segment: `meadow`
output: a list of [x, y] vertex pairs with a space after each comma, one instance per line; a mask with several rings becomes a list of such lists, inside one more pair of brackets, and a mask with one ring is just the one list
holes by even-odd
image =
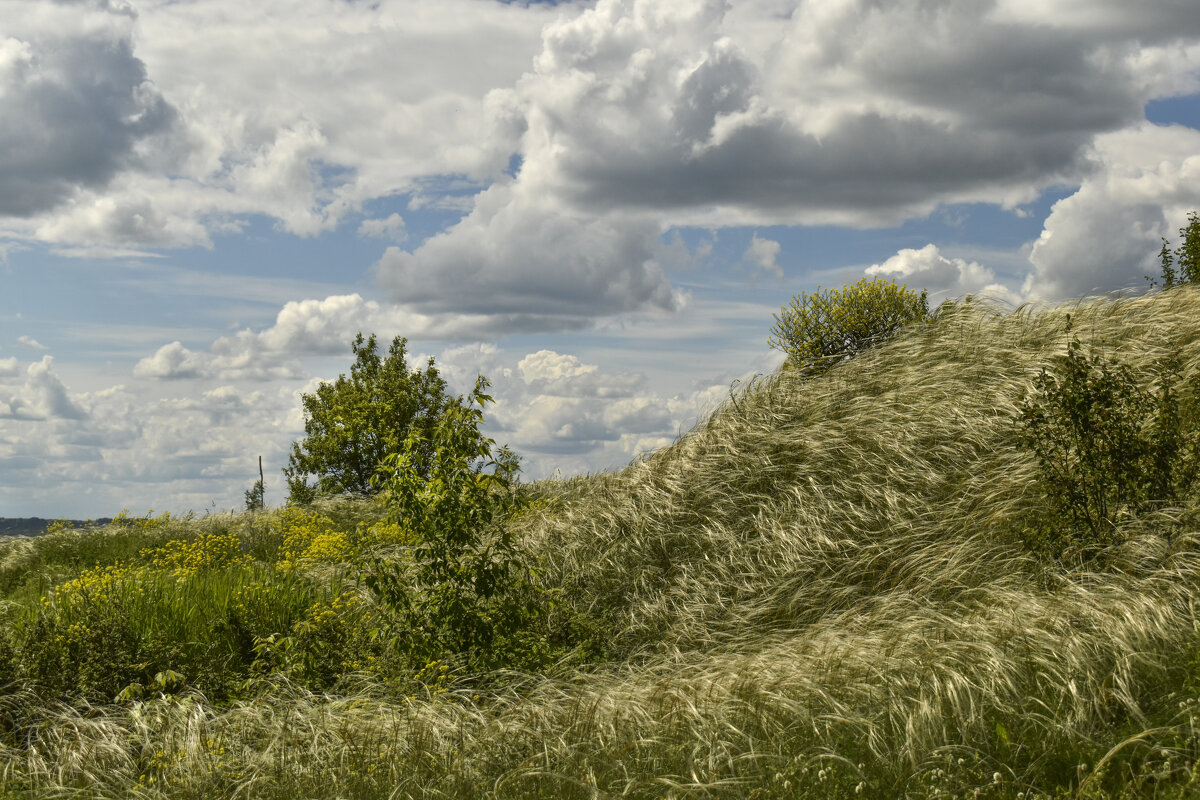
[[755, 798], [1200, 798], [1200, 503], [1196, 495], [1122, 518], [1110, 541], [1087, 559], [1047, 559], [1029, 546], [1046, 504], [1035, 454], [1019, 446], [1021, 404], [1074, 336], [1152, 382], [1154, 363], [1177, 348], [1186, 380], [1200, 374], [1200, 287], [1188, 284], [1162, 292], [1013, 310], [969, 297], [817, 376], [783, 370], [740, 388], [680, 440], [615, 472], [523, 485], [527, 503], [505, 523], [525, 554], [545, 609], [507, 667], [479, 674], [450, 659], [418, 664], [396, 647], [395, 617], [364, 579], [372, 564], [405, 559], [412, 541], [375, 498], [359, 498], [201, 518], [122, 514], [107, 525], [0, 542], [0, 798]]

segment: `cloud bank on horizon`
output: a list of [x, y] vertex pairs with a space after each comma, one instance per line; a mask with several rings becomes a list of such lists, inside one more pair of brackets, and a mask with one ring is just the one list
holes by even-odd
[[[1010, 302], [1058, 300], [1143, 285], [1159, 246], [1200, 203], [1200, 5], [1186, 0], [900, 0], [638, 0], [513, 4], [491, 0], [234, 2], [230, 0], [0, 0], [0, 269], [11, 290], [1, 318], [0, 390], [0, 515], [25, 513], [72, 492], [71, 508], [156, 503], [195, 508], [246, 483], [250, 449], [280, 461], [301, 430], [296, 393], [347, 368], [348, 342], [358, 330], [411, 337], [465, 382], [481, 370], [498, 384], [493, 432], [525, 454], [533, 475], [604, 468], [669, 441], [728, 391], [729, 381], [777, 364], [763, 345], [772, 310], [821, 279], [883, 274], [942, 297], [985, 291]], [[104, 314], [87, 301], [109, 288], [162, 303]], [[46, 307], [55, 279], [79, 292], [73, 308]], [[1150, 121], [1146, 104], [1176, 100], [1177, 121]], [[834, 255], [832, 240], [879, 243], [861, 255]], [[991, 230], [1011, 223], [1029, 235], [1000, 243]]]

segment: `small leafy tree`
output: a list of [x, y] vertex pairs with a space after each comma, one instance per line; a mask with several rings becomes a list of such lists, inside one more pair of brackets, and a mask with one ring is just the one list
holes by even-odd
[[374, 493], [372, 482], [382, 458], [399, 451], [413, 433], [412, 453], [414, 468], [422, 475], [427, 473], [431, 450], [426, 443], [448, 405], [446, 386], [431, 357], [423, 370], [409, 370], [406, 360], [407, 339], [395, 337], [385, 358], [380, 356], [373, 333], [366, 341], [360, 332], [352, 346], [356, 358], [349, 375], [341, 374], [336, 381], [323, 383], [313, 393], [301, 395], [305, 414], [305, 439], [294, 443], [286, 470], [290, 502], [308, 503], [318, 493]]
[[259, 478], [250, 489], [245, 492], [245, 505], [247, 511], [262, 510], [265, 506], [265, 483], [262, 468], [262, 458], [260, 455], [259, 460]]
[[262, 479], [260, 478], [253, 484], [251, 488], [245, 491], [245, 507], [247, 511], [260, 510], [264, 508], [265, 502], [265, 487]]
[[506, 446], [493, 451], [495, 442], [480, 432], [485, 405], [493, 399], [485, 393], [488, 383], [481, 375], [468, 399], [448, 403], [430, 433], [428, 461], [421, 432], [411, 430], [401, 452], [386, 457], [378, 481], [390, 510], [389, 520], [408, 529], [414, 542], [406, 559], [376, 561], [366, 583], [398, 615], [403, 633], [401, 644], [416, 665], [453, 657], [481, 670], [514, 664], [513, 638], [538, 612], [538, 604], [518, 542], [503, 521], [523, 504], [517, 492], [518, 458]]
[[798, 294], [774, 316], [775, 322], [767, 344], [786, 353], [789, 366], [812, 373], [820, 373], [866, 348], [892, 337], [905, 325], [927, 318], [929, 314], [926, 291], [918, 294], [894, 283], [876, 277], [869, 280], [865, 278], [840, 290]]
[[1158, 394], [1142, 389], [1128, 367], [1093, 353], [1085, 357], [1077, 337], [1073, 337], [1055, 372], [1043, 369], [1035, 381], [1036, 395], [1021, 400], [1019, 445], [1032, 450], [1039, 460], [1040, 486], [1050, 506], [1049, 515], [1025, 533], [1030, 548], [1053, 561], [1082, 554], [1117, 542], [1118, 522], [1162, 503], [1175, 503], [1185, 496], [1195, 482], [1200, 466], [1200, 438], [1196, 431], [1199, 380], [1193, 380], [1186, 406], [1176, 388], [1182, 361], [1177, 350], [1160, 361]]
[[1200, 214], [1193, 210], [1188, 216], [1188, 224], [1179, 230], [1182, 241], [1180, 245], [1176, 250], [1176, 256], [1181, 282], [1200, 283]]
[[[1173, 251], [1167, 238], [1163, 238], [1159, 256], [1163, 289], [1170, 289], [1174, 286], [1183, 283], [1200, 283], [1200, 213], [1193, 211], [1188, 214], [1188, 224], [1179, 229], [1181, 244]], [[1153, 288], [1157, 283], [1149, 276], [1145, 276]]]

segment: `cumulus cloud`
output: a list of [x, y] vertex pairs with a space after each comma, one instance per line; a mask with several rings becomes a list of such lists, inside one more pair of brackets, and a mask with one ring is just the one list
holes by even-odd
[[428, 239], [412, 252], [390, 247], [377, 266], [379, 278], [395, 300], [423, 314], [459, 313], [488, 315], [512, 330], [581, 328], [600, 316], [644, 309], [675, 309], [683, 300], [673, 289], [655, 258], [660, 249], [661, 227], [653, 220], [620, 214], [582, 214], [557, 207], [552, 198], [530, 191], [528, 186], [499, 182], [480, 194], [471, 213], [446, 231]]
[[159, 348], [154, 355], [142, 359], [134, 366], [134, 375], [139, 377], [154, 378], [191, 378], [209, 375], [213, 359], [193, 352], [184, 347], [181, 342], [176, 341]]
[[[660, 239], [672, 227], [782, 224], [884, 226], [927, 215], [944, 203], [985, 202], [1015, 208], [1048, 187], [1097, 179], [1099, 141], [1140, 122], [1146, 100], [1196, 90], [1200, 72], [1200, 26], [1193, 5], [1016, 1], [880, 3], [869, 0], [601, 0], [588, 4], [505, 4], [461, 0], [334, 4], [321, 0], [144, 4], [135, 19], [128, 6], [91, 0], [70, 5], [0, 0], [0, 18], [15, 20], [0, 40], [0, 113], [0, 154], [0, 165], [1, 211], [0, 234], [57, 244], [59, 252], [142, 255], [161, 247], [212, 246], [214, 234], [236, 232], [255, 214], [272, 218], [282, 230], [304, 236], [330, 231], [373, 198], [410, 194], [410, 209], [460, 207], [464, 219], [410, 249], [391, 248], [378, 264], [379, 280], [406, 312], [462, 337], [470, 330], [541, 331], [580, 328], [609, 315], [679, 308], [681, 299], [664, 273], [680, 256]], [[359, 235], [404, 240], [404, 218], [362, 220]], [[778, 276], [770, 240], [758, 239], [742, 265]]]
[[16, 377], [19, 373], [19, 365], [16, 357], [11, 357], [7, 359], [0, 359], [0, 377]]
[[[1016, 16], [997, 20], [984, 5], [948, 2], [879, 4], [870, 2], [752, 3], [734, 8], [716, 0], [602, 0], [584, 14], [547, 26], [542, 54], [515, 91], [529, 124], [524, 140], [522, 177], [529, 176], [587, 208], [637, 207], [671, 212], [675, 219], [807, 222], [882, 225], [926, 214], [939, 203], [975, 200], [1013, 205], [1033, 198], [1041, 187], [1082, 174], [1084, 151], [1095, 135], [1140, 120], [1144, 101], [1163, 85], [1150, 86], [1138, 59], [1148, 44], [1137, 35], [1090, 35]], [[1164, 17], [1152, 32], [1163, 42], [1190, 28], [1192, 14], [1182, 10]], [[1195, 65], [1195, 53], [1163, 66], [1172, 77], [1187, 74]]]
[[27, 367], [24, 384], [13, 389], [0, 388], [0, 418], [19, 420], [82, 419], [87, 416], [85, 411], [70, 397], [65, 387], [52, 369], [53, 358], [48, 355]]
[[[281, 502], [286, 491], [279, 476], [291, 442], [304, 434], [298, 395], [316, 389], [317, 378], [247, 386], [239, 380], [200, 388], [194, 384], [150, 383], [79, 394], [69, 393], [53, 373], [49, 356], [28, 368], [23, 386], [10, 390], [0, 383], [0, 502], [38, 514], [98, 515], [124, 507], [181, 510], [241, 505], [242, 493], [256, 478], [256, 456], [265, 456], [269, 502]], [[647, 450], [667, 445], [729, 394], [728, 381], [667, 395], [648, 387], [645, 374], [608, 369], [574, 355], [550, 350], [508, 353], [491, 344], [481, 343], [444, 349], [437, 364], [454, 391], [466, 391], [480, 372], [492, 379], [496, 404], [488, 407], [486, 430], [499, 441], [512, 445], [523, 458], [524, 474], [533, 480], [557, 472], [568, 474], [620, 466]]]
[[989, 295], [1016, 305], [1020, 303], [1020, 296], [997, 280], [993, 270], [976, 262], [958, 258], [949, 258], [943, 255], [937, 246], [930, 244], [920, 249], [902, 249], [895, 255], [880, 264], [873, 265], [865, 270], [867, 275], [888, 277], [896, 280], [914, 291], [928, 290], [932, 306], [942, 299], [961, 296], [968, 293]]
[[20, 214], [0, 229], [67, 247], [100, 246], [138, 250], [156, 247], [211, 246], [213, 234], [238, 228], [250, 215], [266, 215], [288, 232], [305, 236], [327, 231], [369, 199], [403, 193], [427, 175], [457, 174], [485, 180], [502, 172], [520, 134], [521, 120], [490, 93], [514, 84], [537, 51], [544, 22], [571, 10], [455, 0], [431, 4], [413, 0], [379, 3], [330, 4], [325, 1], [243, 3], [232, 0], [139, 4], [137, 18], [125, 3], [41, 3], [35, 13], [23, 0], [0, 0], [0, 18], [10, 21], [0, 39], [0, 113], [0, 214]]
[[402, 216], [396, 212], [386, 218], [380, 219], [368, 219], [363, 221], [357, 230], [360, 236], [386, 238], [396, 241], [404, 241], [407, 237], [406, 225]]
[[780, 280], [784, 277], [784, 272], [777, 262], [777, 258], [781, 248], [780, 243], [771, 239], [761, 238], [755, 233], [741, 261], [742, 266], [750, 275], [752, 279], [761, 274]]
[[524, 355], [515, 362], [495, 345], [473, 345], [445, 350], [437, 365], [453, 384], [466, 386], [476, 374], [486, 374], [492, 381], [496, 405], [487, 413], [492, 436], [513, 446], [525, 459], [526, 469], [538, 478], [558, 470], [568, 474], [587, 469], [621, 466], [640, 453], [669, 444], [728, 394], [728, 385], [714, 385], [667, 397], [648, 387], [644, 373], [607, 370], [573, 355], [545, 349]]
[[1178, 244], [1178, 229], [1185, 224], [1187, 212], [1200, 206], [1200, 131], [1180, 126], [1156, 126], [1149, 123], [1098, 137], [1092, 156], [1097, 167], [1076, 193], [1055, 203], [1029, 256], [1034, 268], [1021, 288], [1027, 296], [1051, 301], [1130, 288], [1146, 287], [1145, 274], [1157, 278], [1161, 272], [1157, 257], [1163, 236]]
[[175, 113], [149, 79], [144, 63], [133, 54], [133, 16], [127, 9], [110, 7], [107, 3], [43, 4], [32, 10], [27, 2], [0, 1], [0, 18], [7, 20], [0, 47], [0, 216], [27, 217], [56, 208], [80, 188], [102, 190], [118, 172], [142, 164], [139, 147], [153, 136], [166, 133], [173, 124]]
[[93, 516], [112, 514], [122, 508], [182, 511], [241, 506], [243, 492], [257, 477], [257, 455], [264, 456], [269, 503], [281, 503], [285, 491], [278, 469], [286, 462], [288, 442], [304, 431], [289, 423], [295, 398], [290, 389], [257, 393], [228, 385], [178, 396], [162, 396], [123, 386], [71, 396], [81, 415], [45, 417], [35, 425], [7, 414], [0, 416], [0, 502], [6, 507], [42, 515]]
[[232, 335], [217, 338], [206, 351], [195, 351], [177, 341], [162, 346], [155, 353], [140, 360], [134, 367], [134, 376], [153, 379], [202, 378], [265, 380], [300, 377], [304, 372], [296, 359], [303, 356], [340, 354], [347, 351], [356, 334], [375, 332], [384, 342], [395, 336], [434, 339], [465, 333], [477, 335], [495, 330], [495, 320], [485, 315], [446, 314], [434, 316], [416, 314], [403, 307], [366, 300], [357, 294], [288, 302], [277, 314], [274, 324], [261, 330], [244, 329]]
[[[410, 252], [393, 248], [379, 264], [379, 276], [395, 300], [425, 314], [446, 311], [452, 303], [550, 329], [579, 326], [590, 318], [648, 308], [672, 308], [672, 291], [653, 249], [662, 231], [678, 225], [815, 224], [885, 226], [928, 215], [943, 203], [986, 202], [1014, 209], [1054, 185], [1078, 183], [1097, 169], [1091, 150], [1097, 137], [1138, 123], [1147, 99], [1186, 88], [1200, 63], [1200, 32], [1189, 10], [1162, 11], [1129, 27], [1045, 25], [1017, 2], [998, 9], [963, 3], [786, 2], [770, 0], [733, 5], [717, 0], [601, 0], [582, 12], [547, 24], [533, 68], [495, 102], [521, 121], [520, 172], [478, 194], [468, 216]], [[772, 240], [756, 238], [740, 265], [779, 275]], [[1125, 20], [1132, 12], [1109, 9]]]

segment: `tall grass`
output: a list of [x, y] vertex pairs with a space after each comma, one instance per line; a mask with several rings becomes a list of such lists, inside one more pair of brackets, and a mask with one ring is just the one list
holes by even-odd
[[944, 307], [937, 318], [814, 379], [779, 373], [738, 392], [686, 437], [618, 472], [536, 485], [547, 506], [513, 521], [535, 556], [560, 618], [589, 628], [597, 663], [548, 676], [506, 676], [485, 693], [450, 680], [402, 697], [362, 676], [355, 690], [325, 695], [279, 677], [256, 695], [220, 703], [187, 693], [115, 705], [60, 704], [46, 709], [19, 687], [0, 700], [0, 794], [96, 797], [460, 797], [464, 798], [1187, 797], [1199, 794], [1197, 602], [1200, 591], [1200, 503], [1195, 499], [1129, 521], [1101, 571], [1049, 569], [1022, 549], [1020, 532], [1042, 504], [1033, 456], [1016, 447], [1016, 408], [1041, 368], [1067, 349], [1066, 314], [1076, 334], [1144, 374], [1171, 346], [1183, 349], [1185, 379], [1200, 369], [1200, 290], [1186, 286], [1151, 296], [1098, 299], [1063, 307], [1006, 309], [983, 301]]

